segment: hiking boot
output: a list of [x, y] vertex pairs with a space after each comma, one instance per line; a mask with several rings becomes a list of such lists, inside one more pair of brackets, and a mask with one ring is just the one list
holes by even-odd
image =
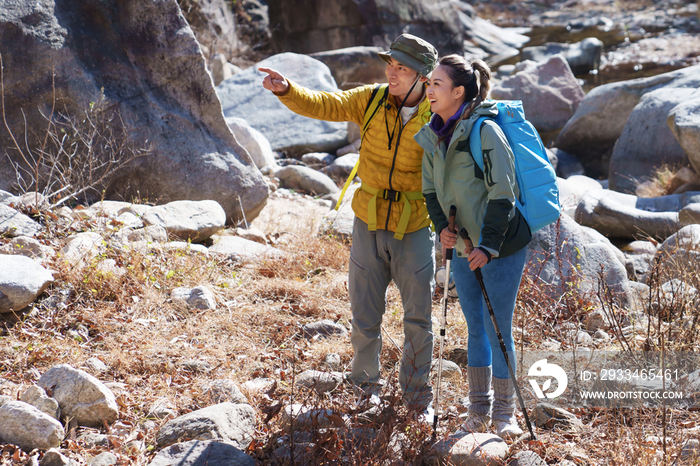
[[464, 431], [470, 433], [483, 433], [487, 431], [491, 424], [491, 417], [487, 415], [481, 415], [474, 412], [468, 412], [467, 418], [460, 428], [459, 430]]
[[522, 430], [518, 425], [515, 415], [516, 403], [515, 387], [510, 379], [502, 379], [494, 377], [492, 380], [494, 391], [494, 397], [492, 418], [496, 431], [497, 435], [505, 440], [513, 439], [523, 434]]

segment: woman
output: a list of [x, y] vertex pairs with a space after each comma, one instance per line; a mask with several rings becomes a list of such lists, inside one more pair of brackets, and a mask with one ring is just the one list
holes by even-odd
[[[474, 432], [485, 432], [493, 422], [498, 435], [505, 439], [523, 434], [515, 417], [515, 389], [473, 270], [481, 268], [487, 291], [512, 364], [516, 362], [512, 328], [513, 312], [526, 257], [526, 246], [532, 236], [526, 221], [515, 206], [515, 199], [519, 194], [515, 178], [512, 151], [502, 131], [492, 119], [485, 120], [480, 128], [484, 166], [483, 172], [470, 154], [468, 137], [475, 121], [482, 116], [495, 116], [498, 112], [494, 101], [485, 101], [490, 88], [491, 74], [488, 65], [479, 59], [468, 64], [461, 56], [451, 55], [442, 58], [430, 78], [427, 94], [434, 116], [414, 138], [424, 148], [422, 188], [431, 218], [444, 248], [455, 248], [456, 254], [452, 261], [454, 278], [460, 303], [468, 325], [468, 375], [470, 404], [467, 418], [462, 428]], [[451, 205], [457, 206], [456, 231], [464, 226], [476, 247], [466, 243], [448, 228], [447, 213]]]

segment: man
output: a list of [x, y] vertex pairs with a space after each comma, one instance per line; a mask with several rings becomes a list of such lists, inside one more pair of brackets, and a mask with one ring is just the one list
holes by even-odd
[[[382, 318], [385, 311], [387, 287], [393, 278], [400, 292], [404, 309], [404, 345], [399, 380], [406, 406], [426, 414], [433, 398], [428, 380], [432, 358], [433, 340], [431, 321], [431, 299], [434, 287], [434, 235], [421, 189], [422, 149], [412, 138], [430, 118], [430, 106], [425, 96], [425, 84], [437, 61], [437, 51], [430, 43], [409, 34], [403, 34], [392, 43], [389, 51], [378, 54], [387, 63], [385, 71], [388, 83], [388, 95], [385, 103], [378, 108], [363, 135], [358, 172], [363, 185], [355, 193], [352, 204], [355, 215], [349, 270], [349, 293], [353, 318], [351, 340], [355, 354], [349, 379], [374, 401], [378, 401]], [[351, 121], [361, 125], [374, 87], [370, 85], [335, 93], [314, 91], [299, 86], [272, 69], [260, 68], [266, 74], [262, 85], [277, 95], [288, 108], [298, 114], [327, 121]]]

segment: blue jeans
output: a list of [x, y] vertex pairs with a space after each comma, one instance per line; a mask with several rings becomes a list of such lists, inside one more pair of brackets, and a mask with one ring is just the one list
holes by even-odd
[[[467, 346], [468, 366], [473, 367], [492, 366], [493, 377], [504, 379], [509, 378], [509, 372], [478, 282], [473, 271], [469, 270], [469, 263], [466, 258], [461, 258], [454, 255], [452, 262], [453, 274], [460, 302], [468, 327], [468, 342]], [[512, 322], [515, 304], [527, 254], [527, 248], [523, 248], [514, 254], [503, 258], [497, 258], [481, 268], [485, 286], [514, 371], [516, 367], [515, 348], [512, 332]]]

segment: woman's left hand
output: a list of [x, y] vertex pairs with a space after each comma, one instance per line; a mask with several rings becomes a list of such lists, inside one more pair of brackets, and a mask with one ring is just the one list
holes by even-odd
[[470, 269], [473, 271], [478, 268], [482, 267], [488, 263], [488, 258], [486, 254], [482, 250], [478, 248], [474, 248], [468, 257], [469, 265]]

